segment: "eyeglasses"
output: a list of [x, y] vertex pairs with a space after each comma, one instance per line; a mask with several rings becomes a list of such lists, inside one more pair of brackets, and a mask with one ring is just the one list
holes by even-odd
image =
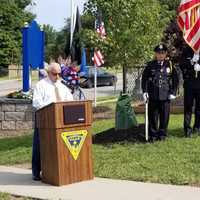
[[55, 73], [51, 72], [52, 75], [55, 76], [61, 76], [61, 73]]

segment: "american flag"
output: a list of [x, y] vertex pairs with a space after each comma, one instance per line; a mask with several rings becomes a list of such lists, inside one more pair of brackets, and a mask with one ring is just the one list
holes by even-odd
[[184, 39], [189, 46], [196, 52], [198, 53], [200, 50], [200, 0], [182, 0], [178, 9], [178, 17], [177, 21], [180, 28], [182, 30]]
[[[100, 20], [96, 20], [95, 27], [96, 31], [102, 39], [105, 39], [106, 35], [105, 26], [104, 28], [104, 23]], [[100, 50], [95, 49], [94, 54], [94, 64], [98, 67], [99, 67], [104, 64], [104, 57]]]
[[96, 29], [97, 33], [101, 36], [100, 37], [104, 39], [106, 37], [106, 33], [105, 29], [104, 22], [103, 22], [99, 20], [97, 20], [96, 23]]

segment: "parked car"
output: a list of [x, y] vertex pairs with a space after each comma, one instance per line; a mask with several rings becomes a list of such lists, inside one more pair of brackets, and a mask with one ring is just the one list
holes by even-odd
[[[101, 68], [97, 68], [97, 86], [113, 86], [117, 81], [117, 77], [114, 75], [110, 73], [105, 71], [105, 70]], [[89, 66], [86, 71], [87, 71], [86, 73], [82, 75], [80, 73], [80, 86], [83, 87], [91, 88], [94, 87], [94, 68], [93, 66]]]

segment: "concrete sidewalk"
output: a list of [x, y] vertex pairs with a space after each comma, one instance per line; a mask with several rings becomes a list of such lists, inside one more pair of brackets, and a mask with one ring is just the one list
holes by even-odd
[[24, 169], [8, 167], [0, 166], [0, 191], [22, 196], [26, 196], [31, 197], [42, 199], [63, 200], [200, 200], [200, 188], [181, 186], [176, 186], [156, 184], [135, 182], [96, 178], [94, 180], [70, 185], [61, 187], [56, 187], [44, 184], [40, 182], [36, 182], [31, 180], [31, 171]]

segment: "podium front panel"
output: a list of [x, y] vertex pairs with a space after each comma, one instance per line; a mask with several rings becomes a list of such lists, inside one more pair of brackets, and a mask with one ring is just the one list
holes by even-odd
[[71, 125], [78, 124], [82, 123], [80, 124], [85, 124], [86, 120], [86, 113], [85, 104], [81, 104], [77, 105], [64, 105], [63, 108], [64, 125]]
[[57, 103], [55, 109], [55, 111], [56, 129], [68, 128], [86, 126], [90, 126], [92, 123], [92, 105], [91, 101], [73, 101], [69, 102]]

